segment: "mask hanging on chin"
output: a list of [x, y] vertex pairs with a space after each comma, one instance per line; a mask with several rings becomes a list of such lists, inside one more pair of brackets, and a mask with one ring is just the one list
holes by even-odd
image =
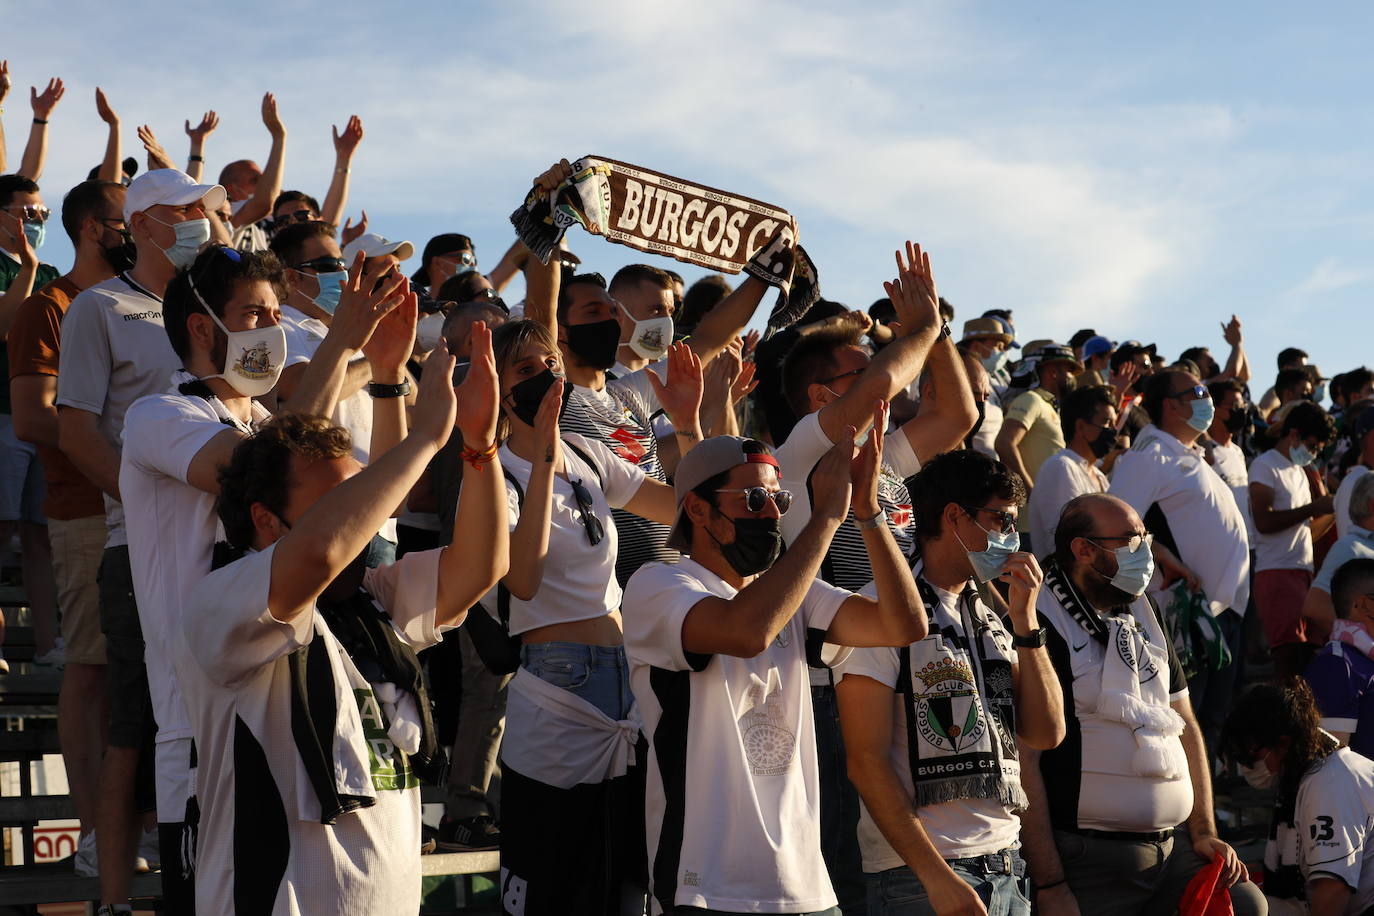
[[583, 364], [598, 369], [609, 369], [615, 364], [617, 351], [620, 343], [620, 324], [616, 319], [611, 318], [603, 321], [587, 324], [565, 326], [568, 348]]
[[1256, 789], [1267, 790], [1275, 788], [1279, 780], [1279, 774], [1269, 770], [1267, 765], [1261, 759], [1252, 766], [1238, 765], [1238, 771], [1247, 784]]

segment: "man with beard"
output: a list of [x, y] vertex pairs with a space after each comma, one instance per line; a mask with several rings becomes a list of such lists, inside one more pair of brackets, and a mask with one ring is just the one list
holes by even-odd
[[[1122, 916], [1173, 911], [1190, 877], [1219, 855], [1236, 914], [1265, 913], [1261, 892], [1245, 880], [1246, 869], [1231, 847], [1218, 838], [1213, 813], [1208, 755], [1188, 698], [1187, 682], [1156, 605], [1144, 593], [1153, 569], [1150, 539], [1138, 514], [1122, 500], [1106, 494], [1086, 494], [1068, 502], [1055, 530], [1055, 547], [1036, 606], [1064, 699], [1067, 735], [1056, 749], [1039, 751], [1021, 742], [1024, 782], [1031, 806], [1022, 816], [1022, 841], [1041, 914], [1110, 912]], [[1186, 821], [1191, 846], [1180, 846], [1173, 828]]]
[[105, 640], [100, 628], [97, 574], [105, 539], [105, 510], [100, 489], [83, 475], [58, 448], [57, 385], [62, 321], [74, 296], [132, 266], [134, 248], [126, 232], [122, 212], [126, 188], [115, 182], [89, 181], [76, 186], [63, 200], [62, 223], [76, 251], [72, 269], [26, 299], [19, 307], [8, 336], [11, 397], [15, 436], [36, 446], [48, 490], [43, 510], [47, 517], [57, 598], [62, 608], [61, 626], [66, 647], [58, 717], [60, 742], [70, 790], [82, 829], [75, 863], [77, 875], [92, 876], [97, 873], [94, 830], [106, 700]]

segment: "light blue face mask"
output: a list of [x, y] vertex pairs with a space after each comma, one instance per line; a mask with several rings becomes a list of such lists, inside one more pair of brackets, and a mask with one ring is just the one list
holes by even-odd
[[1191, 414], [1187, 421], [1187, 425], [1199, 432], [1207, 432], [1214, 418], [1215, 412], [1214, 402], [1209, 398], [1201, 398], [1192, 401]]
[[984, 367], [989, 374], [994, 374], [1001, 369], [1007, 360], [1010, 354], [1006, 349], [1001, 351], [995, 351], [982, 359], [981, 361]]
[[[1019, 533], [1014, 530], [1008, 534], [1000, 532], [991, 532], [983, 529], [987, 539], [987, 546], [984, 550], [975, 552], [968, 549], [955, 530], [955, 535], [961, 546], [965, 549], [976, 579], [980, 584], [992, 580], [1000, 574], [1008, 558], [1019, 549]], [[974, 524], [982, 528], [973, 516], [965, 511]]]
[[36, 250], [41, 247], [45, 239], [46, 229], [46, 222], [31, 222], [27, 221], [23, 223], [23, 230], [31, 249]]
[[1299, 442], [1290, 449], [1289, 458], [1294, 465], [1301, 468], [1310, 465], [1314, 459], [1314, 455], [1308, 450], [1304, 443]]
[[163, 250], [165, 255], [174, 268], [179, 270], [187, 267], [193, 263], [201, 248], [210, 238], [210, 228], [208, 218], [193, 219], [174, 224], [163, 222], [148, 214], [149, 218], [162, 225], [174, 228], [176, 239], [172, 246]]
[[319, 293], [313, 300], [315, 304], [329, 315], [334, 315], [341, 297], [343, 283], [348, 277], [348, 271], [334, 271], [321, 273], [315, 275], [319, 285]]
[[[1118, 565], [1117, 573], [1109, 578], [1110, 585], [1133, 597], [1139, 597], [1144, 593], [1152, 577], [1155, 568], [1151, 547], [1152, 539], [1147, 535], [1134, 552], [1125, 546], [1112, 550]], [[1094, 569], [1100, 575], [1107, 578], [1103, 573]]]

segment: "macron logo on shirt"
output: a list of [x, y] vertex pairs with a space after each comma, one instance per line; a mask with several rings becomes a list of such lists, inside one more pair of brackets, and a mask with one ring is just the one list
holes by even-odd
[[148, 311], [128, 313], [122, 316], [124, 321], [152, 320], [161, 318], [161, 312], [153, 310]]

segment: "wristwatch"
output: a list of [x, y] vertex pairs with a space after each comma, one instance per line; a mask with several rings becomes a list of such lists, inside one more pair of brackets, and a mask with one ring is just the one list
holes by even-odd
[[860, 519], [856, 515], [855, 522], [857, 527], [861, 530], [876, 530], [886, 525], [887, 521], [887, 517], [885, 511], [881, 509], [877, 514], [869, 518]]
[[373, 399], [386, 398], [397, 398], [409, 396], [411, 389], [408, 377], [398, 384], [379, 383], [374, 381], [368, 383], [367, 388], [368, 393]]
[[1029, 635], [1023, 636], [1017, 635], [1013, 630], [1012, 637], [1012, 642], [1015, 647], [1022, 648], [1036, 648], [1045, 647], [1047, 640], [1047, 632], [1042, 628], [1035, 628]]

